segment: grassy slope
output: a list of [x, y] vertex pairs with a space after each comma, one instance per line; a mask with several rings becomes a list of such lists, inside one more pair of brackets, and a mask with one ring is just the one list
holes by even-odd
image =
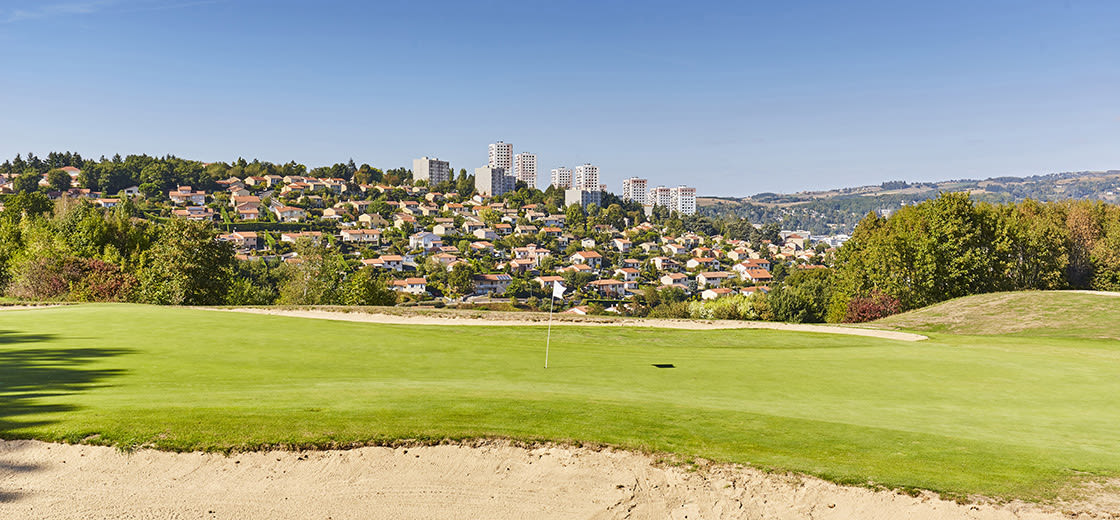
[[1071, 337], [1120, 340], [1120, 297], [1101, 294], [1090, 294], [1071, 292], [1053, 292], [1030, 291], [1026, 292], [993, 293], [960, 298], [875, 321], [877, 327], [958, 334], [1001, 335], [1010, 334], [1037, 337]]
[[[554, 327], [551, 368], [542, 370], [544, 327], [435, 327], [379, 325], [126, 305], [91, 305], [0, 313], [0, 436], [134, 445], [148, 443], [167, 449], [220, 449], [268, 444], [318, 444], [482, 436], [589, 441], [802, 471], [841, 481], [918, 487], [942, 491], [1031, 498], [1051, 495], [1077, 473], [1120, 475], [1120, 406], [1120, 346], [1114, 341], [1061, 338], [954, 336], [935, 333], [930, 341], [911, 343], [846, 336], [754, 330], [695, 331]], [[651, 363], [675, 363], [676, 369], [653, 369]]]

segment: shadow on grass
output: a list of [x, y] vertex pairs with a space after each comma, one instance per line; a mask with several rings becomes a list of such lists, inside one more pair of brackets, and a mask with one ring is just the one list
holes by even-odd
[[[30, 430], [53, 423], [52, 415], [77, 410], [76, 406], [59, 402], [58, 398], [78, 393], [104, 384], [104, 380], [126, 373], [120, 369], [88, 368], [89, 364], [108, 358], [130, 353], [130, 349], [83, 347], [85, 348], [47, 347], [38, 346], [44, 342], [58, 340], [58, 336], [50, 334], [26, 334], [0, 330], [0, 439], [29, 438]], [[14, 464], [9, 461], [0, 459], [0, 473], [14, 473], [36, 471], [36, 466]], [[18, 499], [21, 494], [0, 489], [0, 503]]]

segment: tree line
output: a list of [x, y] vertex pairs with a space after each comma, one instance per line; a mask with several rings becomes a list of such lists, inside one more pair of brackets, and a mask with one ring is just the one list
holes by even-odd
[[828, 321], [864, 321], [892, 311], [908, 310], [967, 295], [999, 291], [1072, 289], [1120, 290], [1120, 207], [1097, 201], [1038, 202], [1033, 200], [999, 204], [973, 201], [966, 193], [942, 193], [939, 197], [898, 210], [887, 219], [871, 213], [860, 222], [849, 241], [838, 251], [827, 312]]

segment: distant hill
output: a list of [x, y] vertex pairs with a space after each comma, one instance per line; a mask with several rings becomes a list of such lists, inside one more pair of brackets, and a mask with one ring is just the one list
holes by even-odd
[[753, 223], [781, 222], [784, 229], [805, 229], [815, 234], [850, 233], [858, 221], [871, 211], [890, 212], [900, 207], [936, 197], [941, 192], [968, 191], [975, 200], [994, 202], [1020, 201], [1029, 198], [1037, 200], [1086, 199], [1120, 203], [1120, 169], [1107, 171], [1058, 173], [1025, 177], [1001, 177], [982, 180], [963, 179], [924, 183], [910, 183], [903, 181], [891, 181], [876, 185], [818, 191], [806, 191], [789, 194], [765, 193], [739, 198], [700, 196], [697, 200], [698, 212], [703, 215], [747, 217]]

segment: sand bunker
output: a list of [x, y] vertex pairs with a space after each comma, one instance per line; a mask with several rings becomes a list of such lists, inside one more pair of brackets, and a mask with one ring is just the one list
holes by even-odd
[[[620, 318], [608, 320], [584, 321], [555, 321], [554, 326], [645, 327], [696, 330], [739, 329], [765, 329], [851, 335], [907, 341], [918, 341], [929, 339], [924, 335], [888, 330], [879, 330], [827, 325], [748, 321], [722, 321], [646, 319], [635, 319]], [[432, 316], [384, 314], [363, 311], [351, 312], [257, 308], [221, 308], [197, 307], [203, 309], [307, 318], [389, 324], [424, 325], [495, 326], [546, 325], [542, 321], [528, 320]]]
[[1031, 504], [961, 505], [928, 495], [915, 497], [890, 492], [844, 487], [807, 477], [768, 474], [748, 468], [718, 465], [690, 469], [655, 464], [648, 455], [620, 451], [554, 446], [522, 448], [498, 441], [459, 445], [395, 448], [371, 447], [340, 451], [296, 452], [275, 451], [234, 454], [172, 453], [144, 450], [129, 454], [107, 447], [51, 444], [33, 441], [0, 441], [0, 518], [75, 519], [117, 518], [390, 519], [414, 518], [435, 519], [485, 518], [494, 519], [689, 519], [738, 518], [763, 519], [1020, 519], [1105, 518], [1088, 513], [1068, 516]]

